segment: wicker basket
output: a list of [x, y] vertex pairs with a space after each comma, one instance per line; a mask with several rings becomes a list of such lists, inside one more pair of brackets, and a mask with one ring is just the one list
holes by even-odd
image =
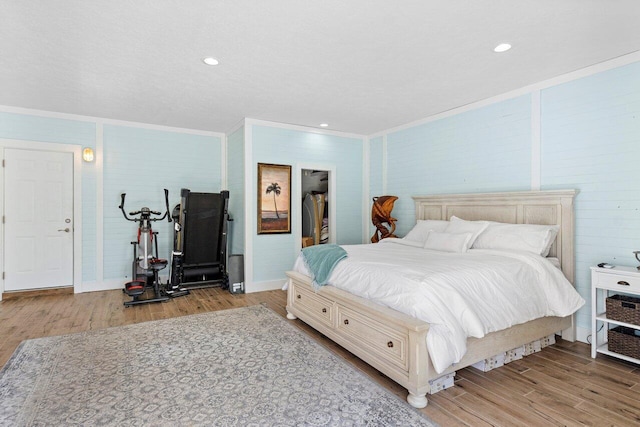
[[637, 359], [640, 359], [640, 335], [636, 335], [638, 331], [634, 329], [620, 326], [608, 330], [608, 350], [620, 354]]
[[606, 298], [606, 310], [607, 318], [618, 321], [628, 323], [635, 325], [640, 325], [640, 298], [623, 295], [613, 295], [613, 296]]

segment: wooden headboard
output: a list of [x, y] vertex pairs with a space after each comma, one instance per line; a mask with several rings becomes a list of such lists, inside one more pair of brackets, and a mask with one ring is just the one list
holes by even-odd
[[549, 257], [558, 257], [563, 273], [573, 285], [575, 276], [574, 253], [574, 214], [573, 203], [577, 190], [553, 190], [545, 191], [511, 192], [467, 194], [449, 194], [426, 196], [414, 196], [416, 211], [416, 220], [426, 219], [447, 220], [454, 216], [467, 220], [488, 220], [506, 223], [527, 224], [559, 225], [560, 229], [556, 240], [551, 249]]

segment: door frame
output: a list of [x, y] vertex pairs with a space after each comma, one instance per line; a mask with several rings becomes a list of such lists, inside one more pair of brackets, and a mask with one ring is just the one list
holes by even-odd
[[[22, 149], [36, 151], [43, 151], [73, 153], [73, 214], [74, 218], [73, 223], [74, 228], [73, 243], [73, 283], [74, 293], [78, 293], [82, 291], [82, 201], [82, 189], [81, 185], [82, 165], [82, 146], [74, 144], [67, 144], [33, 141], [6, 139], [0, 138], [0, 150], [4, 160], [4, 150], [8, 148], [11, 149]], [[5, 239], [4, 222], [0, 228], [0, 271], [4, 272], [4, 249]], [[0, 206], [2, 206], [2, 215], [4, 215], [5, 182], [4, 166], [0, 175]], [[5, 281], [0, 275], [0, 302], [5, 288]]]
[[301, 209], [302, 197], [301, 191], [303, 170], [317, 170], [328, 171], [329, 215], [328, 219], [329, 233], [328, 243], [336, 243], [337, 239], [336, 226], [336, 213], [337, 185], [336, 166], [332, 164], [310, 163], [297, 163], [295, 169], [295, 185], [293, 185], [292, 198], [295, 202], [295, 208], [292, 207], [292, 233], [295, 237], [294, 250], [296, 257], [302, 248], [302, 213]]

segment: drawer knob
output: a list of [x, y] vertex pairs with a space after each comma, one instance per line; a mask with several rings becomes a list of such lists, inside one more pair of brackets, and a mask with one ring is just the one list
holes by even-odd
[[627, 282], [622, 280], [620, 281], [618, 281], [617, 284], [620, 285], [626, 286], [630, 286], [631, 285]]
[[345, 325], [348, 325], [349, 324], [349, 320], [347, 319], [345, 319], [344, 322]]
[[389, 348], [393, 348], [394, 345], [392, 341], [389, 341], [387, 344], [387, 345]]
[[323, 313], [326, 313], [327, 311], [326, 307], [325, 309], [324, 307], [322, 310]]
[[297, 296], [297, 299], [301, 299], [301, 295], [299, 293]]

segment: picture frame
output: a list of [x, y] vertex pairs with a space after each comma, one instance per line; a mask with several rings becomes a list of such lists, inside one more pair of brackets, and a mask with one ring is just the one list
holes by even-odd
[[257, 234], [282, 234], [291, 233], [291, 166], [274, 164], [258, 163], [257, 204], [258, 209], [257, 216]]

